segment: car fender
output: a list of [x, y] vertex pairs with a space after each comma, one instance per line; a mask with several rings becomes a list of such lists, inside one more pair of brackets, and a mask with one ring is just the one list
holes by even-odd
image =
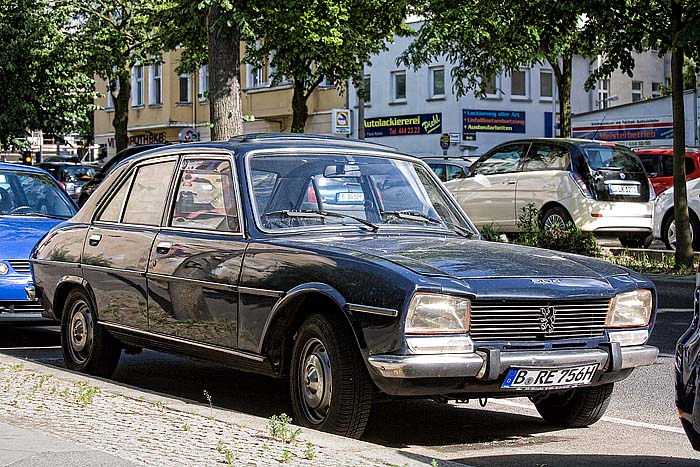
[[79, 287], [86, 291], [93, 303], [93, 308], [95, 303], [94, 293], [89, 283], [82, 277], [74, 275], [63, 275], [57, 282], [53, 298], [51, 301], [53, 318], [60, 321], [61, 317], [55, 313], [57, 309], [62, 309], [68, 292], [67, 291], [74, 287]]

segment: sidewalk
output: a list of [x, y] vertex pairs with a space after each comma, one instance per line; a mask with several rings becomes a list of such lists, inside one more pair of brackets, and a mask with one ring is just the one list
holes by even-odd
[[[430, 466], [433, 460], [398, 450], [302, 428], [297, 440], [288, 443], [277, 437], [272, 437], [268, 426], [269, 420], [157, 394], [0, 354], [0, 467], [51, 467], [82, 465], [99, 467], [176, 466], [198, 467], [223, 466], [251, 467], [256, 466], [409, 466]], [[435, 466], [457, 466], [452, 462], [436, 461]], [[283, 425], [281, 429], [290, 435], [296, 427]]]

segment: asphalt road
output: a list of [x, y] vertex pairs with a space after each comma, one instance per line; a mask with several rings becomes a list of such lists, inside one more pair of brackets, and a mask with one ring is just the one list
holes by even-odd
[[[673, 403], [673, 351], [675, 342], [690, 322], [692, 310], [674, 307], [670, 302], [659, 314], [651, 342], [660, 348], [660, 356], [655, 366], [635, 370], [630, 378], [616, 385], [612, 402], [603, 420], [586, 429], [560, 430], [546, 424], [526, 399], [490, 400], [483, 409], [477, 400], [467, 404], [445, 404], [418, 400], [377, 403], [364, 438], [368, 441], [441, 460], [450, 460], [474, 466], [510, 466], [557, 467], [602, 465], [613, 466], [700, 466], [700, 455], [691, 449], [680, 427]], [[137, 387], [145, 391], [153, 391], [206, 403], [204, 391], [211, 395], [213, 405], [263, 417], [290, 411], [286, 383], [272, 379], [243, 373], [215, 365], [145, 350], [141, 355], [124, 355], [114, 378], [117, 382]], [[0, 352], [52, 365], [63, 366], [57, 328], [0, 326]]]

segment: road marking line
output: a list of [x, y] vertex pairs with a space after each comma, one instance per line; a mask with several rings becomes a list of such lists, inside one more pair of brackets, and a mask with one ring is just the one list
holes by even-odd
[[40, 350], [57, 349], [61, 349], [61, 346], [38, 346], [34, 347], [12, 347], [0, 348], [0, 351], [11, 351], [18, 350], [16, 351], [25, 350]]
[[[607, 416], [603, 416], [600, 420], [630, 426], [653, 429], [658, 431], [662, 431], [682, 434], [686, 434], [683, 428], [643, 422]], [[536, 411], [536, 407], [507, 400], [488, 401], [488, 402], [497, 404], [525, 409], [531, 411]]]

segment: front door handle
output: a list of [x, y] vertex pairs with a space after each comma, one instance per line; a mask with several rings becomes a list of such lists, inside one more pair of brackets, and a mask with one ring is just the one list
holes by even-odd
[[101, 234], [92, 234], [91, 236], [90, 234], [88, 241], [89, 245], [94, 247], [98, 245], [100, 242], [102, 237]]
[[514, 180], [509, 180], [502, 182], [505, 184], [512, 185], [516, 183], [516, 181]]
[[171, 250], [172, 246], [172, 242], [164, 241], [160, 242], [156, 245], [156, 253], [159, 254], [166, 254]]

